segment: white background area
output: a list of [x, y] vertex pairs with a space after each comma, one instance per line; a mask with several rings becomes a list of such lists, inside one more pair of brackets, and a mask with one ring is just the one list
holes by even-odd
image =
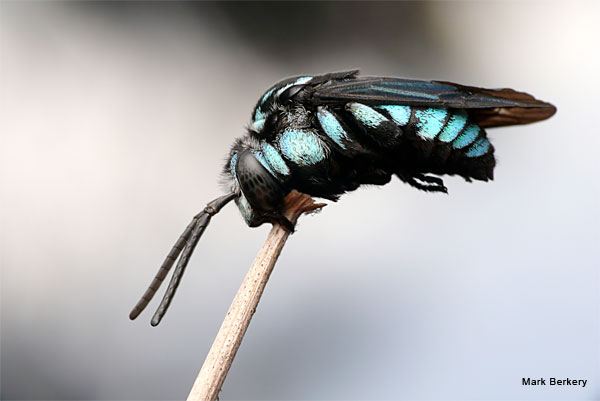
[[[483, 87], [512, 87], [557, 105], [555, 117], [537, 124], [488, 130], [498, 160], [493, 183], [471, 182], [446, 177], [449, 195], [421, 193], [395, 179], [384, 187], [359, 188], [314, 216], [304, 217], [286, 245], [221, 392], [221, 399], [594, 400], [600, 398], [598, 179], [600, 67], [598, 3], [345, 3], [308, 3], [300, 17], [297, 5], [251, 5], [242, 30], [234, 5], [145, 3], [130, 4], [33, 2], [0, 4], [0, 81], [1, 399], [184, 400], [232, 299], [270, 228], [247, 229], [233, 203], [216, 216], [199, 244], [168, 314], [157, 329], [148, 324], [157, 301], [133, 323], [127, 317], [182, 230], [205, 203], [223, 193], [218, 177], [231, 142], [243, 133], [255, 103], [270, 85], [288, 76], [361, 68], [362, 74], [445, 80]], [[521, 386], [521, 377], [587, 379], [587, 387]], [[252, 19], [277, 7], [275, 18], [304, 18], [290, 34], [279, 21], [279, 34]]]

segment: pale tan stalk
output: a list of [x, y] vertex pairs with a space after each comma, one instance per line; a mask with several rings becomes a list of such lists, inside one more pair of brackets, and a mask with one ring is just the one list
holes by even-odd
[[[221, 388], [253, 315], [256, 309], [268, 280], [284, 245], [290, 234], [280, 224], [275, 224], [271, 230], [235, 297], [191, 390], [186, 401], [212, 401], [217, 399]], [[316, 203], [307, 195], [294, 191], [285, 198], [285, 215], [294, 225], [301, 214], [313, 211], [326, 205]]]

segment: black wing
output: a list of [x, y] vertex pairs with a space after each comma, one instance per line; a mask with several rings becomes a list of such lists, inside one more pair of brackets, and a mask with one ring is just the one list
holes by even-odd
[[348, 77], [343, 80], [330, 80], [316, 87], [313, 96], [315, 102], [329, 104], [336, 104], [354, 101], [369, 104], [396, 104], [412, 106], [437, 107], [467, 109], [471, 118], [483, 128], [489, 127], [529, 123], [542, 120], [551, 117], [557, 109], [552, 105], [538, 100], [528, 94], [510, 89], [489, 89], [466, 86], [449, 82], [437, 81], [426, 81], [397, 78], [373, 77]]

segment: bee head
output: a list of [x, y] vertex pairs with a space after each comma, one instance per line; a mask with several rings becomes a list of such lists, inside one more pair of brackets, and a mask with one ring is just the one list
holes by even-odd
[[272, 170], [260, 148], [256, 140], [237, 140], [232, 149], [224, 170], [224, 174], [231, 190], [239, 195], [235, 201], [246, 223], [251, 227], [255, 227], [269, 221], [279, 220], [273, 217], [278, 215], [286, 193], [276, 175]]

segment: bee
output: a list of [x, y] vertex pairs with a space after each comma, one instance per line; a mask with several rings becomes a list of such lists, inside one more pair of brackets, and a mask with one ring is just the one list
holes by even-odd
[[146, 292], [130, 314], [130, 319], [135, 319], [152, 298], [176, 260], [180, 257], [167, 290], [151, 322], [154, 327], [161, 321], [172, 299], [196, 244], [214, 215], [233, 199], [248, 226], [255, 227], [268, 222], [280, 224], [291, 232], [295, 226], [282, 214], [283, 199], [292, 190], [333, 201], [364, 184], [386, 185], [394, 175], [404, 182], [420, 190], [447, 193], [441, 175], [458, 175], [467, 180], [492, 181], [495, 164], [494, 148], [487, 137], [485, 128], [532, 123], [549, 118], [556, 112], [555, 107], [528, 94], [510, 89], [487, 89], [440, 81], [427, 81], [380, 77], [359, 77], [357, 70], [314, 76], [302, 76], [286, 79], [274, 85], [263, 94], [254, 108], [246, 135], [234, 141], [223, 170], [228, 193], [207, 204], [203, 211], [196, 215], [172, 248]]

